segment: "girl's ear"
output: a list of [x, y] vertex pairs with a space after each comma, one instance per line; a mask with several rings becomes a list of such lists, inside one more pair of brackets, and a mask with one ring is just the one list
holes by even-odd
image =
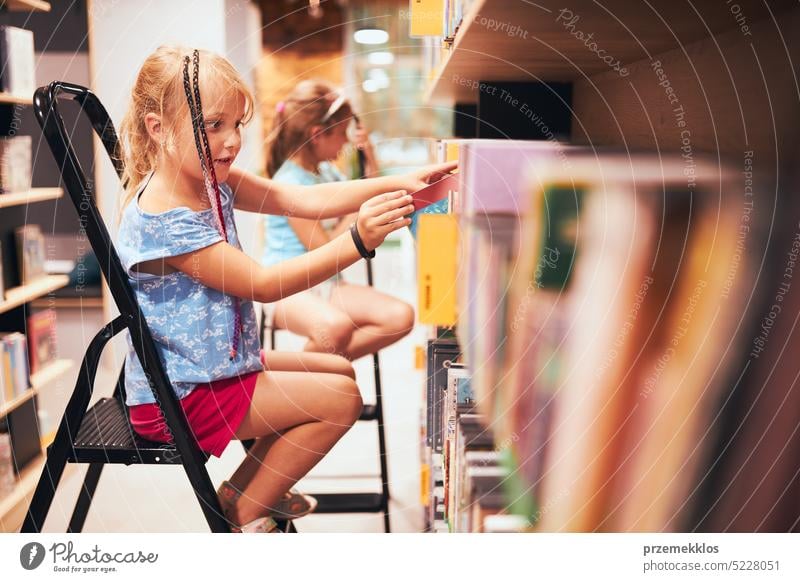
[[320, 136], [324, 130], [323, 126], [319, 125], [312, 125], [309, 130], [309, 141], [313, 143], [315, 142], [316, 138]]
[[150, 112], [145, 115], [145, 125], [149, 136], [157, 143], [163, 145], [166, 137], [163, 130], [160, 117], [157, 113]]

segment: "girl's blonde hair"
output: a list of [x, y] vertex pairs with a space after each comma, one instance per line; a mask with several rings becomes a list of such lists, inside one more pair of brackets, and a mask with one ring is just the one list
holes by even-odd
[[272, 177], [285, 161], [298, 153], [310, 144], [308, 131], [312, 126], [319, 125], [327, 129], [352, 117], [353, 113], [348, 101], [344, 101], [339, 109], [323, 122], [328, 110], [339, 95], [330, 84], [318, 80], [308, 80], [298, 83], [286, 98], [278, 104], [271, 132], [268, 138], [267, 173]]
[[[122, 159], [124, 163], [123, 183], [125, 191], [120, 210], [124, 209], [133, 197], [136, 189], [148, 173], [155, 169], [160, 149], [173, 147], [175, 136], [182, 123], [191, 123], [183, 82], [183, 64], [185, 55], [191, 57], [193, 49], [173, 46], [161, 46], [145, 60], [138, 74], [132, 90], [131, 102], [120, 126], [120, 142]], [[212, 95], [224, 95], [234, 92], [242, 96], [245, 101], [244, 123], [253, 116], [254, 98], [243, 79], [228, 60], [212, 52], [201, 50], [198, 80], [204, 89], [210, 89]], [[159, 115], [166, 138], [162, 144], [155, 143], [148, 133], [144, 117], [151, 112]]]

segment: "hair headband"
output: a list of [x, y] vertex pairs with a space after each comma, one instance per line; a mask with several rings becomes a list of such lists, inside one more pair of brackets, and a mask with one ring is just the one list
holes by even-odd
[[342, 106], [346, 102], [346, 98], [344, 94], [338, 91], [334, 93], [338, 96], [331, 104], [324, 116], [321, 118], [320, 123], [326, 123]]

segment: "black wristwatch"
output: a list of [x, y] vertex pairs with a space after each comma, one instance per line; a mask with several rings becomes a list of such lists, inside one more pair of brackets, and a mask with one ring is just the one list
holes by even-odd
[[357, 225], [356, 221], [350, 225], [350, 230], [353, 241], [359, 253], [363, 258], [368, 259], [374, 258], [376, 255], [376, 251], [373, 249], [372, 251], [368, 251], [365, 246], [358, 231]]

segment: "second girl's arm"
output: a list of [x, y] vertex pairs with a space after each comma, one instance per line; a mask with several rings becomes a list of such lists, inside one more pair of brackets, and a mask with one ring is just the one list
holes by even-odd
[[237, 209], [259, 213], [316, 219], [338, 217], [357, 211], [364, 202], [379, 194], [401, 189], [411, 193], [416, 191], [454, 169], [458, 164], [452, 162], [425, 167], [421, 170], [407, 174], [341, 182], [333, 182], [310, 186], [301, 186], [281, 183], [232, 167], [229, 174], [228, 183], [235, 192], [234, 203]]

